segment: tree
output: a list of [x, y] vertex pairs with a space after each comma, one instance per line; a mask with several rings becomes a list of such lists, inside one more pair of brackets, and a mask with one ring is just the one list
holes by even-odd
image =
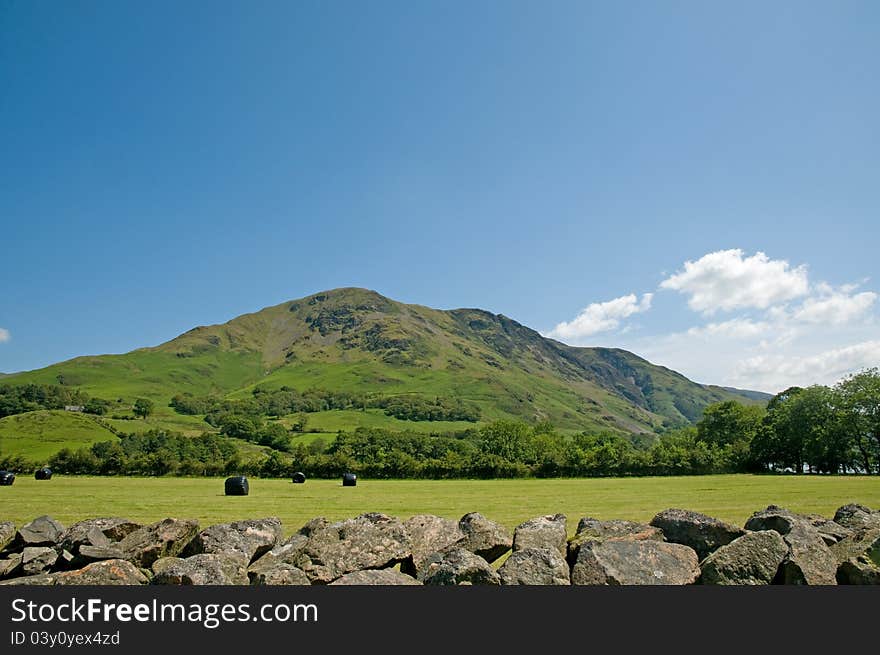
[[865, 473], [880, 473], [880, 370], [873, 368], [851, 376], [843, 380], [835, 387], [840, 407], [840, 416], [843, 426], [852, 439], [854, 449], [857, 451], [861, 467]]
[[148, 399], [139, 398], [135, 400], [133, 408], [133, 413], [145, 420], [149, 415], [153, 413], [154, 407], [153, 402]]
[[749, 444], [757, 433], [765, 413], [764, 409], [756, 405], [744, 405], [736, 401], [730, 400], [713, 404], [705, 408], [702, 419], [697, 423], [697, 437], [699, 441], [720, 446], [739, 444]]

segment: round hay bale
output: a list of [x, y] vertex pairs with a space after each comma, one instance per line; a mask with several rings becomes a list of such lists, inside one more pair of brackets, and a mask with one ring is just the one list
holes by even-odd
[[11, 486], [15, 479], [14, 473], [6, 471], [0, 471], [0, 486]]
[[225, 494], [228, 495], [245, 496], [249, 494], [249, 486], [247, 478], [244, 476], [233, 476], [225, 480]]
[[306, 479], [306, 476], [301, 472], [297, 472], [293, 474], [292, 478], [292, 482], [295, 483], [305, 483]]
[[35, 472], [35, 480], [50, 480], [52, 476], [52, 470], [47, 467], [42, 467]]
[[343, 474], [342, 481], [342, 486], [356, 486], [357, 482], [357, 478], [356, 474], [349, 472]]

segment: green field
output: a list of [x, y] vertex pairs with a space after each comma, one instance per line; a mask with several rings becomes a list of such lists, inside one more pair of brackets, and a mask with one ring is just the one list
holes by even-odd
[[360, 480], [358, 486], [343, 488], [338, 480], [311, 480], [300, 486], [284, 480], [250, 479], [251, 493], [246, 497], [223, 496], [223, 479], [58, 477], [46, 482], [21, 475], [11, 487], [0, 487], [0, 520], [10, 520], [20, 525], [39, 515], [50, 514], [67, 525], [84, 518], [99, 516], [123, 516], [139, 522], [152, 522], [166, 517], [197, 518], [203, 526], [244, 518], [279, 516], [288, 535], [316, 516], [337, 520], [373, 510], [404, 518], [419, 513], [431, 513], [454, 519], [474, 510], [511, 528], [531, 517], [559, 512], [567, 514], [569, 531], [573, 532], [579, 518], [587, 515], [603, 519], [619, 518], [645, 521], [668, 506], [697, 510], [739, 525], [753, 512], [775, 503], [799, 512], [832, 515], [837, 507], [850, 501], [880, 508], [880, 477], [852, 477], [719, 475], [697, 477], [519, 480], [414, 481]]
[[77, 449], [101, 441], [116, 440], [116, 435], [87, 415], [59, 410], [42, 410], [7, 417], [0, 419], [0, 452], [4, 455], [22, 455], [33, 461], [45, 460], [63, 448]]

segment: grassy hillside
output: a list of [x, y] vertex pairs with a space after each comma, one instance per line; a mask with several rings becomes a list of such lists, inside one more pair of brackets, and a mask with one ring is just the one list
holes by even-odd
[[115, 439], [115, 434], [87, 415], [59, 410], [43, 410], [7, 417], [0, 419], [0, 455], [20, 455], [32, 460], [46, 459], [63, 448], [75, 449], [95, 443]]
[[[153, 399], [157, 412], [147, 421], [111, 421], [113, 426], [128, 433], [158, 426], [193, 434], [209, 428], [199, 417], [178, 415], [167, 405], [176, 393], [246, 399], [255, 388], [331, 389], [376, 397], [411, 395], [456, 399], [480, 407], [480, 423], [498, 419], [551, 422], [560, 429], [641, 433], [695, 421], [708, 403], [733, 398], [750, 403], [761, 400], [735, 391], [697, 384], [676, 373], [623, 350], [600, 348], [575, 348], [556, 342], [506, 317], [476, 309], [440, 310], [395, 302], [372, 291], [350, 288], [324, 292], [241, 316], [221, 325], [198, 327], [160, 346], [140, 349], [127, 354], [82, 357], [37, 370], [4, 377], [4, 384], [36, 382], [72, 386], [126, 408], [138, 397]], [[330, 431], [363, 426], [406, 428], [435, 432], [474, 426], [464, 422], [418, 422], [397, 420], [380, 412], [336, 411], [311, 414], [308, 427]]]

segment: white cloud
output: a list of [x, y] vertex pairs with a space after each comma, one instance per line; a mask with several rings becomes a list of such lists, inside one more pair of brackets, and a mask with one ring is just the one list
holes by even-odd
[[0, 328], [0, 343], [7, 342], [11, 339], [11, 335], [9, 331], [6, 329]]
[[719, 310], [732, 310], [746, 308], [764, 309], [808, 294], [809, 288], [806, 266], [802, 265], [792, 269], [786, 260], [771, 260], [762, 251], [747, 257], [740, 248], [708, 253], [696, 261], [686, 261], [683, 270], [663, 280], [659, 286], [663, 289], [670, 289], [688, 295], [688, 305], [694, 310], [709, 315]]
[[868, 291], [855, 294], [851, 294], [853, 287], [848, 285], [838, 290], [834, 290], [826, 284], [821, 284], [817, 286], [820, 296], [807, 298], [798, 309], [794, 311], [792, 318], [797, 321], [805, 323], [840, 325], [848, 324], [865, 316], [877, 299], [878, 294]]
[[[548, 335], [573, 344], [583, 343], [591, 334], [590, 345], [625, 348], [655, 363], [673, 369], [698, 382], [742, 387], [774, 393], [793, 385], [833, 384], [847, 374], [880, 364], [879, 292], [859, 289], [868, 280], [837, 286], [824, 282], [809, 282], [806, 265], [793, 267], [785, 260], [770, 260], [762, 251], [750, 256], [738, 249], [713, 252], [684, 264], [681, 270], [665, 278], [659, 288], [676, 290], [684, 295], [690, 308], [705, 317], [685, 328], [680, 322], [695, 318], [688, 312], [674, 312], [674, 303], [651, 313], [651, 320], [669, 321], [668, 326], [650, 330], [650, 323], [636, 331], [628, 317], [650, 308], [655, 297], [645, 293], [640, 304], [635, 294], [588, 306], [571, 321], [558, 324]], [[715, 312], [730, 312], [720, 318], [710, 318]]]
[[781, 390], [790, 386], [808, 386], [812, 384], [832, 384], [848, 374], [880, 364], [880, 340], [870, 340], [839, 348], [835, 348], [811, 355], [792, 355], [778, 354], [760, 355], [748, 358], [739, 363], [734, 372], [734, 381], [739, 380], [760, 388]]
[[651, 306], [653, 294], [647, 293], [642, 295], [640, 302], [635, 294], [629, 294], [609, 301], [591, 304], [584, 309], [570, 322], [561, 322], [546, 335], [568, 341], [575, 341], [594, 334], [615, 329], [620, 325], [621, 320], [638, 313], [646, 312]]
[[764, 335], [772, 329], [771, 324], [763, 321], [753, 321], [748, 318], [736, 318], [724, 322], [716, 323], [710, 323], [704, 326], [693, 327], [686, 331], [688, 336], [695, 337], [724, 337], [736, 339], [747, 339]]

